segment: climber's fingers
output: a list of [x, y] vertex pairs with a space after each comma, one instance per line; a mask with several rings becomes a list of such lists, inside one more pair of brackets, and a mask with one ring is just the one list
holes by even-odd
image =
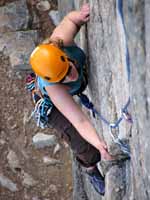
[[85, 12], [90, 12], [90, 7], [89, 3], [84, 3], [86, 4], [83, 4], [80, 10], [80, 11]]
[[101, 149], [100, 151], [101, 155], [101, 159], [104, 160], [109, 160], [107, 161], [115, 160], [115, 158], [109, 154], [109, 152], [105, 149]]
[[80, 18], [83, 23], [87, 22], [88, 20], [89, 22], [90, 14], [90, 8], [89, 4], [85, 4], [81, 7], [80, 14]]
[[115, 157], [110, 155], [108, 151], [108, 148], [105, 142], [103, 141], [101, 141], [101, 147], [99, 149], [101, 155], [101, 159], [104, 160], [115, 160], [116, 158]]
[[82, 20], [84, 21], [82, 22], [88, 22], [90, 20], [90, 16], [88, 16]]

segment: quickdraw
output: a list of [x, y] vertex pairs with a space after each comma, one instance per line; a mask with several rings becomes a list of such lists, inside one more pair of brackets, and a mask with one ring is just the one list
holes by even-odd
[[133, 121], [131, 115], [128, 113], [127, 108], [128, 107], [130, 103], [130, 98], [127, 103], [124, 107], [125, 108], [121, 109], [121, 113], [122, 113], [118, 120], [114, 123], [111, 123], [95, 109], [93, 104], [86, 95], [81, 93], [81, 94], [78, 95], [78, 96], [80, 99], [81, 104], [85, 106], [87, 108], [92, 111], [92, 112], [94, 119], [96, 115], [98, 116], [100, 120], [102, 120], [108, 127], [109, 125], [110, 130], [110, 134], [113, 140], [113, 141], [119, 145], [123, 152], [129, 156], [130, 156], [130, 151], [128, 145], [124, 144], [120, 139], [115, 137], [113, 131], [113, 130], [117, 128], [123, 119], [127, 120], [127, 122], [132, 123], [133, 123]]

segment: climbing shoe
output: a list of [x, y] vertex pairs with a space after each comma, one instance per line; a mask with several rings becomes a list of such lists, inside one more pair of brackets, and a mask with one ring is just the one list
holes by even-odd
[[91, 183], [95, 189], [99, 194], [104, 196], [105, 192], [105, 182], [104, 178], [99, 171], [97, 167], [93, 168], [95, 169], [89, 170], [88, 169], [87, 173], [89, 177], [89, 179]]

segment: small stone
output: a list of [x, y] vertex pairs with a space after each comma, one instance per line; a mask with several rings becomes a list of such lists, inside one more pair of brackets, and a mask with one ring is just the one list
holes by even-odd
[[63, 144], [66, 149], [69, 148], [69, 144], [65, 141], [63, 141]]
[[38, 148], [51, 147], [55, 145], [56, 145], [57, 141], [57, 140], [55, 135], [48, 135], [41, 133], [37, 133], [33, 138], [33, 143], [37, 149]]
[[60, 150], [61, 149], [60, 144], [56, 144], [56, 145], [53, 152], [54, 155], [58, 153]]
[[11, 126], [10, 129], [13, 130], [17, 128], [17, 124], [15, 124]]
[[21, 80], [22, 78], [22, 77], [19, 70], [18, 72], [17, 70], [16, 75], [16, 77]]
[[11, 150], [10, 150], [7, 156], [7, 159], [10, 167], [13, 172], [20, 171], [21, 171], [21, 167], [17, 156], [15, 152]]
[[18, 191], [17, 185], [13, 183], [10, 179], [6, 177], [2, 174], [0, 174], [0, 184], [1, 186], [6, 188], [10, 190], [11, 192], [15, 192]]
[[1, 139], [0, 140], [0, 145], [4, 145], [6, 143], [5, 140]]
[[32, 176], [25, 172], [23, 172], [23, 179], [22, 184], [26, 187], [32, 187], [36, 185], [37, 184], [37, 180], [36, 182], [32, 177]]
[[40, 11], [45, 11], [50, 10], [50, 5], [48, 1], [44, 0], [45, 1], [40, 1], [40, 2], [36, 4], [36, 8]]
[[118, 188], [115, 188], [116, 193], [117, 192], [121, 191], [120, 190], [119, 186]]
[[49, 187], [50, 191], [53, 193], [57, 193], [58, 191], [56, 185], [51, 184]]
[[24, 126], [29, 122], [31, 118], [31, 114], [29, 114], [29, 109], [24, 108], [24, 110], [23, 114], [24, 114], [23, 118], [23, 122]]
[[56, 159], [50, 158], [46, 156], [43, 158], [43, 162], [47, 165], [58, 165], [56, 164], [60, 165], [63, 164], [61, 161]]

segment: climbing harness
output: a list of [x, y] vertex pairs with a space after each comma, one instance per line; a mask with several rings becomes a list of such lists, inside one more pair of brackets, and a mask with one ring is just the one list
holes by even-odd
[[31, 114], [31, 117], [33, 117], [38, 127], [44, 128], [48, 127], [48, 122], [49, 116], [51, 112], [53, 106], [49, 99], [50, 98], [46, 95], [42, 95], [39, 91], [36, 86], [36, 77], [34, 73], [32, 73], [28, 75], [26, 79], [26, 89], [31, 92], [32, 96], [32, 99], [35, 106], [34, 109]]
[[[132, 117], [131, 116], [127, 109], [130, 103], [130, 97], [129, 97], [127, 102], [123, 108], [121, 110], [121, 115], [118, 120], [114, 123], [111, 123], [97, 111], [94, 107], [93, 103], [91, 102], [90, 101], [86, 95], [81, 93], [82, 94], [78, 94], [79, 97], [82, 104], [87, 108], [92, 111], [92, 112], [94, 119], [96, 114], [99, 118], [101, 120], [110, 128], [110, 134], [114, 142], [114, 143], [118, 144], [123, 152], [130, 158], [130, 151], [129, 146], [122, 141], [118, 136], [116, 137], [115, 138], [114, 131], [115, 129], [119, 127], [119, 125], [124, 118], [128, 123], [133, 123]], [[125, 63], [127, 71], [128, 81], [129, 83], [130, 79], [130, 62], [129, 55], [126, 38], [125, 27], [124, 23], [122, 7], [123, 7], [123, 0], [116, 0], [117, 16], [121, 24], [121, 27], [124, 34], [124, 40], [125, 54], [126, 60], [125, 58], [126, 63]]]

